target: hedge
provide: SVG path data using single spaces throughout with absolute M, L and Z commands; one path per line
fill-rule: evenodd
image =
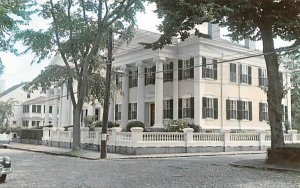
M 29 139 L 38 140 L 42 140 L 43 134 L 43 130 L 41 129 L 23 129 L 21 130 L 21 134 L 20 138 L 23 139 Z

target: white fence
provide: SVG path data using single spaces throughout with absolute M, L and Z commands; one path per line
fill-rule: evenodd
M 194 133 L 192 128 L 186 128 L 183 133 L 173 132 L 143 132 L 143 128 L 132 128 L 132 132 L 121 132 L 121 128 L 112 128 L 110 133 L 106 135 L 108 142 L 107 142 L 109 146 L 118 147 L 144 148 L 174 147 L 221 147 L 225 148 L 228 147 L 256 147 L 261 150 L 271 146 L 271 134 L 263 131 L 255 133 L 230 133 L 230 131 L 225 131 L 221 133 Z M 64 142 L 72 143 L 72 128 L 67 131 L 57 129 L 43 128 L 43 141 Z M 97 129 L 94 131 L 89 131 L 88 128 L 81 128 L 81 143 L 99 145 L 101 144 L 101 129 Z M 284 139 L 285 143 L 300 143 L 300 134 L 298 134 L 296 130 L 289 130 L 288 134 L 284 134 Z

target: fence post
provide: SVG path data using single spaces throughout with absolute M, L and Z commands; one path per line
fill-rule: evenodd
M 263 148 L 267 145 L 265 143 L 266 131 L 263 130 L 259 132 L 259 150 L 261 150 L 261 151 L 265 149 Z
M 132 147 L 138 147 L 138 143 L 142 141 L 143 141 L 143 128 L 139 127 L 133 127 L 131 128 L 132 136 Z
M 102 128 L 100 127 L 96 127 L 95 130 L 95 137 L 94 144 L 96 144 L 98 148 L 99 145 L 100 147 L 101 139 L 101 135 L 100 137 L 101 131 Z
M 122 128 L 118 127 L 114 127 L 110 129 L 112 130 L 111 138 L 110 136 L 109 140 L 109 144 L 114 145 L 112 146 L 117 146 L 117 133 L 121 132 Z
M 224 152 L 228 151 L 225 149 L 230 146 L 230 130 L 224 130 Z
M 185 134 L 185 148 L 186 146 L 185 150 L 187 154 L 189 152 L 188 148 L 190 147 L 190 144 L 193 140 L 193 135 L 194 129 L 192 128 L 184 128 L 183 131 Z
M 49 133 L 50 129 L 49 127 L 44 127 L 43 130 L 43 135 L 42 140 L 49 140 L 50 136 L 49 134 L 50 132 Z
M 297 130 L 288 130 L 288 134 L 292 135 L 291 136 L 291 143 L 296 143 L 297 141 Z

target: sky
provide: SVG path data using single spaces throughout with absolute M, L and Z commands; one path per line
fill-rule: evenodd
M 0 78 L 5 80 L 5 90 L 13 86 L 22 82 L 30 81 L 38 75 L 44 67 L 48 65 L 50 61 L 50 59 L 43 62 L 39 64 L 31 64 L 31 60 L 33 59 L 33 55 L 29 54 L 18 56 L 8 53 L 0 53 L 0 56 L 5 67 L 4 74 Z M 146 9 L 145 13 L 137 13 L 137 27 L 140 29 L 146 30 L 154 32 L 158 32 L 156 27 L 162 22 L 157 17 L 157 15 L 152 11 L 156 9 L 154 4 L 149 4 L 151 5 L 146 5 Z M 41 27 L 39 28 L 47 27 L 45 21 L 38 17 L 34 17 L 29 26 L 30 27 Z M 283 46 L 288 43 L 278 40 L 275 43 L 276 46 Z M 261 42 L 258 42 L 256 45 L 258 49 L 261 49 Z M 223 34 L 226 33 L 226 29 L 221 29 L 221 35 L 225 35 Z

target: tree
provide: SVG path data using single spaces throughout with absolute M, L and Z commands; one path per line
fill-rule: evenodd
M 190 35 L 188 31 L 195 27 L 196 24 L 200 24 L 206 22 L 211 22 L 218 23 L 222 26 L 227 27 L 230 33 L 231 40 L 238 41 L 242 39 L 262 40 L 264 57 L 266 62 L 268 81 L 269 85 L 267 90 L 269 118 L 271 127 L 271 145 L 273 149 L 284 144 L 282 126 L 281 103 L 284 93 L 281 82 L 274 81 L 279 79 L 279 66 L 278 55 L 274 46 L 274 38 L 279 37 L 284 40 L 290 41 L 298 38 L 300 30 L 300 2 L 296 0 L 263 0 L 265 1 L 250 0 L 246 1 L 242 0 L 228 1 L 230 0 L 205 0 L 201 1 L 179 0 L 175 0 L 171 3 L 167 0 L 150 0 L 157 4 L 157 12 L 160 18 L 164 18 L 162 25 L 159 26 L 159 30 L 164 33 L 154 44 L 143 44 L 148 48 L 156 49 L 161 48 L 165 45 L 171 43 L 171 37 L 180 35 L 181 39 L 186 39 Z M 203 36 L 203 34 L 196 30 L 196 36 Z M 295 46 L 300 43 L 296 41 L 291 47 Z
M 114 32 L 118 33 L 120 38 L 129 39 L 132 35 L 133 28 L 135 24 L 135 15 L 137 11 L 142 11 L 143 7 L 142 0 L 124 0 L 116 1 L 98 0 L 94 1 L 88 0 L 67 0 L 59 1 L 49 0 L 45 3 L 41 5 L 41 9 L 37 12 L 44 18 L 51 21 L 49 28 L 42 30 L 26 30 L 18 33 L 14 38 L 15 41 L 23 41 L 23 45 L 29 47 L 24 52 L 31 51 L 35 56 L 34 62 L 39 62 L 51 57 L 55 54 L 60 56 L 64 62 L 63 66 L 57 65 L 49 66 L 32 82 L 25 87 L 30 90 L 40 87 L 47 89 L 54 83 L 58 84 L 67 84 L 73 106 L 73 150 L 80 149 L 80 116 L 83 104 L 88 99 L 95 97 L 99 99 L 103 99 L 103 78 L 99 73 L 106 61 L 106 57 L 102 53 L 106 51 L 108 28 L 112 27 Z M 73 87 L 76 80 L 77 86 Z
M 0 127 L 1 129 L 6 128 L 9 124 L 9 118 L 13 116 L 13 107 L 15 103 L 15 100 L 11 99 L 9 99 L 9 100 L 5 102 L 1 101 L 0 102 Z

